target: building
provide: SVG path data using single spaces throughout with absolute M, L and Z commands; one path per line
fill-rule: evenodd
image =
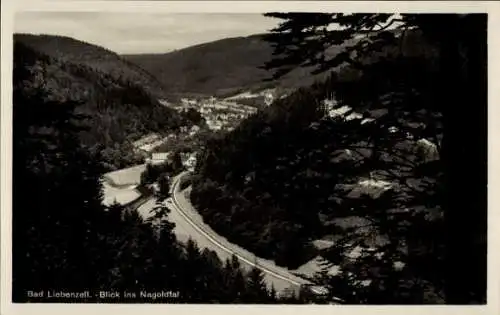
M 181 102 L 183 106 L 189 106 L 191 104 L 191 100 L 186 98 L 181 98 Z
M 158 153 L 153 153 L 151 154 L 151 158 L 147 159 L 146 163 L 149 164 L 153 165 L 157 165 L 165 163 L 165 162 L 169 161 L 169 160 L 171 156 L 171 152 L 160 152 Z
M 196 157 L 196 153 L 192 153 L 194 154 L 190 154 L 188 158 L 186 159 L 184 163 L 183 163 L 187 170 L 188 169 L 190 171 L 194 171 L 196 165 L 197 159 Z
M 161 105 L 165 106 L 169 107 L 167 106 L 171 106 L 171 105 L 167 100 L 160 99 L 158 100 Z
M 301 286 L 291 286 L 286 288 L 285 287 L 282 291 L 278 291 L 276 295 L 280 298 L 290 298 L 295 296 L 296 298 L 300 293 Z
M 332 247 L 335 243 L 333 241 L 321 239 L 317 239 L 317 240 L 312 241 L 312 244 L 316 249 L 321 250 L 327 249 Z
M 191 136 L 191 137 L 195 135 L 199 132 L 200 128 L 199 126 L 196 125 L 192 126 L 192 127 L 189 132 L 189 136 Z
M 264 101 L 266 105 L 266 106 L 270 106 L 273 102 L 274 100 L 274 96 L 271 92 L 267 92 L 264 97 Z

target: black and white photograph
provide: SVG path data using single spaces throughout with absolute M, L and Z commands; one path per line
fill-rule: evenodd
M 11 303 L 164 304 L 347 305 L 488 305 L 488 297 L 488 46 L 488 12 L 405 12 L 394 7 L 392 11 L 315 10 L 313 5 L 310 11 L 276 10 L 249 12 L 77 11 L 15 11 L 12 30 L 11 90 L 1 90 L 12 102 L 1 101 L 11 112 L 11 204 L 10 228 L 11 240 Z

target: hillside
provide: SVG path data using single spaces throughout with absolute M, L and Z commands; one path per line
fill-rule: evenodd
M 212 250 L 200 247 L 191 240 L 178 239 L 174 223 L 164 202 L 165 196 L 159 195 L 151 198 L 147 209 L 136 210 L 113 202 L 113 200 L 125 202 L 138 196 L 132 189 L 126 189 L 118 197 L 108 200 L 107 190 L 128 184 L 138 183 L 142 166 L 106 175 L 99 155 L 89 151 L 80 138 L 82 116 L 75 112 L 84 108 L 93 113 L 90 123 L 96 126 L 104 122 L 100 112 L 87 103 L 71 100 L 58 83 L 65 73 L 69 85 L 78 78 L 62 71 L 57 61 L 15 42 L 15 55 L 13 96 L 12 191 L 12 301 L 16 303 L 168 303 L 278 303 L 275 292 L 267 289 L 263 274 L 256 268 L 248 272 L 234 255 L 223 260 Z M 145 122 L 140 113 L 154 114 L 147 105 L 131 115 L 137 115 L 135 122 L 130 116 L 123 120 L 127 123 L 134 122 L 136 127 Z M 122 112 L 122 103 L 115 102 L 116 108 L 110 108 L 109 119 Z M 113 287 L 115 294 L 104 296 L 103 291 Z M 55 90 L 51 91 L 44 85 L 47 81 Z M 119 149 L 120 144 L 115 142 L 111 149 Z M 38 294 L 25 294 L 30 290 L 37 290 Z M 81 71 L 81 75 L 89 75 L 93 72 Z M 122 292 L 131 292 L 130 296 L 123 296 Z M 111 125 L 120 130 L 122 125 Z M 171 292 L 165 296 L 165 287 Z M 98 76 L 94 84 L 99 84 Z M 106 99 L 111 102 L 117 99 Z
M 91 44 L 69 37 L 53 35 L 48 35 L 14 34 L 14 40 L 34 49 L 39 52 L 58 60 L 62 63 L 67 64 L 77 64 L 86 66 L 94 71 L 104 73 L 115 81 L 129 82 L 142 87 L 155 94 L 162 94 L 162 85 L 156 78 L 146 71 L 135 64 L 121 57 L 117 54 L 105 48 Z
M 288 88 L 311 85 L 319 77 L 311 76 L 308 69 L 297 69 L 277 82 L 262 82 L 270 76 L 269 71 L 259 68 L 272 58 L 273 48 L 269 43 L 263 40 L 261 35 L 253 35 L 246 37 L 229 38 L 194 46 L 163 54 L 153 54 L 123 55 L 124 58 L 138 65 L 153 74 L 163 85 L 168 93 L 202 93 L 216 95 L 230 95 L 246 89 L 261 89 L 272 86 Z
M 156 98 L 157 93 L 161 93 L 161 86 L 153 77 L 143 70 L 124 60 L 116 54 L 103 48 L 66 37 L 44 35 L 40 36 L 15 34 L 14 39 L 14 84 L 19 85 L 27 91 L 42 87 L 48 98 L 60 101 L 71 100 L 79 102 L 76 111 L 81 114 L 87 115 L 90 119 L 87 123 L 88 130 L 80 133 L 82 142 L 93 150 L 103 155 L 110 169 L 124 167 L 141 161 L 141 156 L 135 156 L 131 147 L 131 142 L 150 132 L 165 132 L 189 123 L 185 118 L 173 110 L 161 105 Z
M 408 95 L 413 90 L 430 95 L 435 92 L 436 81 L 433 49 L 429 46 L 420 46 L 420 53 L 413 49 L 418 35 L 406 41 L 402 47 L 389 45 L 378 55 L 372 52 L 358 60 L 364 64 L 363 70 L 347 67 L 341 69 L 324 82 L 299 89 L 287 97 L 279 100 L 245 121 L 223 139 L 210 141 L 200 160 L 194 181 L 191 199 L 206 222 L 217 232 L 261 257 L 272 259 L 278 264 L 294 269 L 318 256 L 343 270 L 351 270 L 356 276 L 376 279 L 387 266 L 378 266 L 379 262 L 366 262 L 375 252 L 418 260 L 436 264 L 440 256 L 424 256 L 428 249 L 423 243 L 439 243 L 440 237 L 432 233 L 442 218 L 442 210 L 436 202 L 439 170 L 432 169 L 426 173 L 420 170 L 440 159 L 428 138 L 435 142 L 441 132 L 440 118 L 431 121 L 428 117 L 440 117 L 439 109 L 431 108 L 425 99 L 413 95 L 401 100 L 398 95 Z M 426 277 L 417 266 L 411 272 L 396 277 Z M 414 236 L 420 229 L 427 229 L 423 239 Z M 329 243 L 335 246 L 317 247 L 318 243 Z M 422 222 L 416 221 L 413 216 L 427 218 Z

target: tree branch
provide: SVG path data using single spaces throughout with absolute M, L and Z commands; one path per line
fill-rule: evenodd
M 372 31 L 379 32 L 385 30 L 391 26 L 396 22 L 406 22 L 402 19 L 392 19 L 388 24 L 380 29 L 374 30 Z

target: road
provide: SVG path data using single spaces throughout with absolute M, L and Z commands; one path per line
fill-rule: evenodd
M 185 191 L 181 191 L 179 185 L 179 180 L 187 173 L 182 173 L 174 178 L 172 182 L 171 193 L 172 198 L 169 198 L 166 204 L 171 211 L 168 219 L 176 225 L 174 231 L 179 241 L 184 242 L 190 238 L 197 242 L 200 249 L 207 248 L 216 252 L 222 261 L 230 259 L 233 254 L 237 256 L 243 268 L 247 271 L 254 266 L 256 266 L 263 271 L 265 280 L 269 288 L 272 284 L 278 292 L 287 288 L 298 289 L 300 285 L 308 283 L 308 281 L 292 274 L 288 269 L 277 266 L 271 261 L 256 257 L 251 253 L 244 249 L 236 245 L 231 243 L 223 237 L 214 232 L 208 225 L 204 223 L 201 217 L 192 206 L 189 201 L 185 196 Z M 155 200 L 150 200 L 138 208 L 139 213 L 144 217 L 150 216 L 150 211 L 154 206 Z

